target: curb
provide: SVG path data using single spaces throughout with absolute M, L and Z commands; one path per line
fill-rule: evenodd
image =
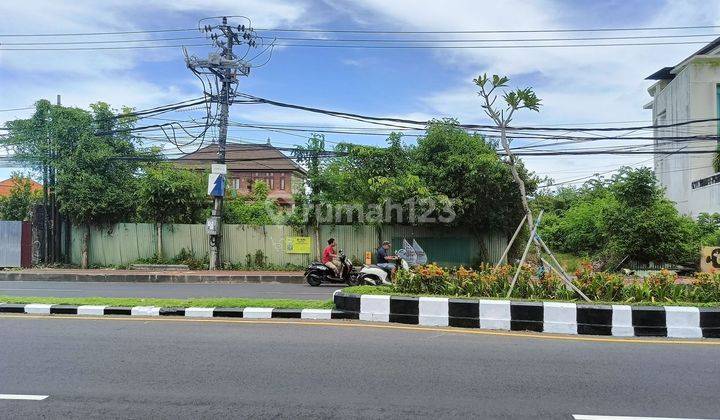
M 277 274 L 215 275 L 196 274 L 148 273 L 139 272 L 130 274 L 124 273 L 88 273 L 90 274 L 39 272 L 25 273 L 21 271 L 0 271 L 0 281 L 53 281 L 76 282 L 127 282 L 150 283 L 270 283 L 303 284 L 305 280 L 302 274 L 295 275 Z
M 206 307 L 168 308 L 149 306 L 121 307 L 90 305 L 32 304 L 0 304 L 0 313 L 16 313 L 48 315 L 52 314 L 102 316 L 119 315 L 153 317 L 160 317 L 164 316 L 194 318 L 216 318 L 225 317 L 255 319 L 292 318 L 314 320 L 349 319 L 347 314 L 343 311 L 335 309 L 289 309 L 250 307 L 241 308 L 235 307 Z
M 720 308 L 707 308 L 668 306 L 654 307 L 646 306 L 578 304 L 567 302 L 526 302 L 522 301 L 393 296 L 383 295 L 353 295 L 337 291 L 333 299 L 337 309 L 346 312 L 347 316 L 366 321 L 389 322 L 428 326 L 443 326 L 499 330 L 544 332 L 567 334 L 630 337 L 720 338 Z

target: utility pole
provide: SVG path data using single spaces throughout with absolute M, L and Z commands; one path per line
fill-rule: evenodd
M 220 109 L 219 124 L 218 148 L 216 161 L 218 165 L 213 167 L 213 172 L 211 176 L 216 188 L 209 188 L 213 196 L 213 206 L 211 216 L 206 225 L 210 244 L 209 267 L 211 271 L 221 268 L 222 215 L 224 192 L 224 175 L 226 171 L 226 148 L 229 107 L 234 97 L 238 80 L 237 75 L 249 76 L 250 65 L 241 59 L 237 58 L 233 51 L 234 47 L 244 43 L 249 47 L 256 47 L 256 37 L 251 27 L 243 25 L 232 26 L 228 24 L 228 17 L 222 17 L 220 24 L 203 26 L 200 31 L 206 33 L 221 52 L 209 54 L 207 59 L 200 59 L 186 54 L 186 65 L 197 75 L 212 75 L 222 86 L 218 96 L 212 92 L 204 92 L 209 95 L 211 101 L 217 103 Z

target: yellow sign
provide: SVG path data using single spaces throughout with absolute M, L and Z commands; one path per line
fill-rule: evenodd
M 701 260 L 700 267 L 702 272 L 711 273 L 715 273 L 720 272 L 720 247 L 716 247 L 704 246 L 701 252 Z
M 296 254 L 311 254 L 312 244 L 311 237 L 286 237 L 286 244 L 285 248 L 287 253 Z

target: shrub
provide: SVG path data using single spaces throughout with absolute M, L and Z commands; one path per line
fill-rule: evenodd
M 625 278 L 620 275 L 595 271 L 591 263 L 583 261 L 575 272 L 574 284 L 593 301 L 634 303 L 647 302 L 667 303 L 686 302 L 706 303 L 711 302 L 720 302 L 720 274 L 697 274 L 693 284 L 676 284 L 677 275 L 667 270 L 662 270 L 639 282 L 626 283 Z M 501 265 L 496 271 L 492 265 L 483 264 L 476 270 L 461 267 L 453 271 L 431 264 L 408 271 L 399 271 L 392 289 L 399 293 L 477 297 L 506 298 L 512 280 L 518 268 L 508 265 Z M 526 264 L 521 270 L 510 298 L 535 299 L 578 300 L 579 296 L 555 273 L 545 273 L 539 277 L 533 276 L 532 268 Z

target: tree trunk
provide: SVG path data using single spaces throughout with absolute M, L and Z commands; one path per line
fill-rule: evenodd
M 161 261 L 163 260 L 163 255 L 162 250 L 163 246 L 163 228 L 162 230 L 163 225 L 160 221 L 156 223 L 157 237 L 157 250 L 156 252 L 158 260 Z
M 526 222 L 528 227 L 529 232 L 533 235 L 534 227 L 534 219 L 528 202 L 526 190 L 524 182 L 520 177 L 515 164 L 515 158 L 509 146 L 506 135 L 506 128 L 504 124 L 501 127 L 501 143 L 510 161 L 511 172 L 515 181 L 517 184 L 520 191 L 523 208 L 527 216 Z M 541 251 L 540 247 L 535 238 L 531 238 L 532 242 L 535 242 L 536 257 L 538 260 L 538 264 L 542 265 Z
M 84 225 L 84 230 L 82 238 L 81 251 L 81 268 L 86 270 L 89 266 L 89 253 L 90 231 L 90 227 L 89 223 Z
M 316 214 L 315 223 L 315 232 L 316 254 L 318 262 L 321 258 L 322 253 L 321 252 L 320 235 L 320 231 L 319 222 Z
M 515 158 L 510 149 L 506 136 L 505 125 L 501 126 L 501 143 L 510 161 L 510 166 L 512 175 L 520 190 L 523 208 L 528 216 L 526 222 L 530 231 L 532 231 L 534 226 L 534 222 L 527 198 L 525 186 L 524 182 L 520 177 L 515 165 Z

